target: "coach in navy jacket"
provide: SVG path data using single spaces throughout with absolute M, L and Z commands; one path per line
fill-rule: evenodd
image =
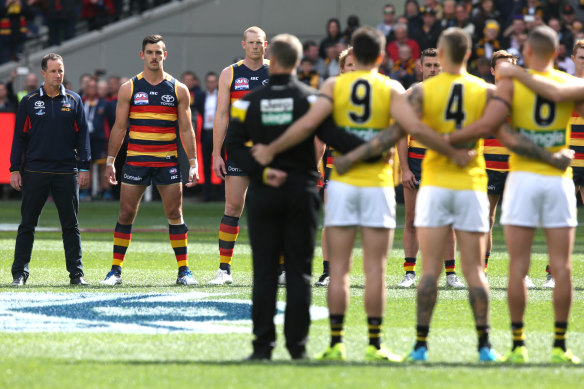
M 43 207 L 49 195 L 53 198 L 59 214 L 67 268 L 71 284 L 86 284 L 83 276 L 81 242 L 78 222 L 79 186 L 84 187 L 89 184 L 89 173 L 90 153 L 88 128 L 80 96 L 74 92 L 65 89 L 62 84 L 64 77 L 64 64 L 61 56 L 52 53 L 46 55 L 41 61 L 42 73 L 45 80 L 41 87 L 23 98 L 19 106 L 15 125 L 11 156 L 11 186 L 18 191 L 22 190 L 21 221 L 18 231 L 12 268 L 13 286 L 21 286 L 25 284 L 29 274 L 29 265 L 34 239 L 34 233 Z

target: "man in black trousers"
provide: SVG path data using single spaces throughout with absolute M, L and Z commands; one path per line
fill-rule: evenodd
M 245 143 L 250 139 L 255 144 L 268 144 L 284 132 L 290 124 L 307 112 L 318 92 L 297 80 L 294 73 L 302 54 L 302 45 L 296 37 L 283 33 L 274 38 L 270 47 L 271 57 L 269 83 L 233 103 L 227 137 L 227 153 L 249 176 L 250 184 L 246 204 L 248 211 L 248 227 L 253 259 L 253 304 L 252 313 L 254 340 L 252 353 L 247 359 L 270 359 L 276 338 L 274 320 L 276 310 L 277 282 L 279 270 L 279 257 L 283 252 L 285 260 L 287 299 L 284 328 L 287 349 L 293 359 L 307 359 L 306 346 L 310 321 L 311 281 L 312 263 L 320 204 L 317 186 L 318 175 L 313 135 L 294 147 L 276 156 L 270 165 L 264 168 L 255 161 Z M 343 153 L 363 143 L 358 137 L 337 129 L 330 117 L 317 131 L 315 135 Z
M 89 173 L 90 155 L 88 127 L 83 108 L 83 102 L 77 93 L 65 89 L 63 85 L 64 67 L 62 56 L 50 52 L 42 58 L 41 65 L 44 82 L 41 87 L 24 97 L 19 104 L 10 159 L 11 185 L 15 190 L 22 191 L 21 220 L 17 234 L 12 272 L 13 278 L 12 286 L 23 286 L 27 281 L 35 231 L 40 215 L 49 195 L 51 195 L 57 208 L 61 225 L 67 270 L 70 276 L 70 283 L 74 285 L 87 285 L 83 274 L 81 241 L 78 223 L 79 187 L 87 187 L 89 183 Z

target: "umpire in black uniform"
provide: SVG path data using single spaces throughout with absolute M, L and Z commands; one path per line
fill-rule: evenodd
M 276 156 L 266 169 L 255 161 L 245 143 L 250 139 L 255 143 L 267 144 L 282 134 L 292 122 L 307 112 L 318 92 L 297 80 L 295 71 L 302 53 L 302 45 L 296 37 L 282 33 L 273 39 L 270 48 L 271 57 L 269 83 L 233 103 L 227 137 L 227 153 L 250 177 L 249 191 L 246 202 L 248 213 L 248 227 L 253 259 L 253 301 L 252 314 L 254 339 L 253 352 L 248 359 L 270 359 L 276 338 L 274 320 L 276 305 L 279 256 L 284 253 L 286 276 L 287 300 L 284 329 L 287 349 L 293 359 L 306 359 L 306 346 L 310 321 L 309 309 L 311 300 L 311 271 L 320 204 L 317 186 L 318 174 L 313 135 L 295 147 Z M 330 117 L 316 132 L 317 137 L 344 153 L 362 143 L 359 138 L 337 129 Z
M 11 186 L 18 191 L 22 190 L 21 221 L 18 231 L 12 268 L 13 286 L 23 286 L 27 281 L 35 231 L 40 215 L 49 195 L 51 194 L 57 208 L 62 229 L 62 236 L 65 252 L 66 266 L 70 276 L 70 283 L 76 285 L 85 285 L 81 256 L 82 255 L 80 234 L 78 224 L 79 186 L 86 187 L 89 183 L 89 171 L 90 155 L 88 129 L 81 99 L 77 93 L 65 89 L 63 85 L 64 73 L 63 59 L 60 55 L 52 53 L 43 57 L 41 65 L 44 82 L 39 89 L 24 97 L 19 105 L 15 126 L 10 160 Z

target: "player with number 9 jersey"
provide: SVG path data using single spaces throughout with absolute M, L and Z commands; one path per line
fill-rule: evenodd
M 368 142 L 390 124 L 391 86 L 392 80 L 376 72 L 360 70 L 340 75 L 336 81 L 334 89 L 334 104 L 333 117 L 337 125 L 346 131 L 351 132 Z M 334 169 L 330 179 L 336 181 L 362 187 L 367 186 L 388 187 L 393 185 L 393 175 L 391 165 L 387 162 L 387 158 L 383 158 L 376 163 L 360 163 L 346 174 L 341 176 Z

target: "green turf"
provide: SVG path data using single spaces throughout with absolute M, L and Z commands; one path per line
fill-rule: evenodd
M 345 333 L 349 362 L 340 364 L 321 364 L 314 362 L 292 363 L 280 341 L 271 364 L 244 363 L 240 360 L 251 352 L 251 334 L 159 334 L 155 335 L 106 333 L 0 333 L 0 387 L 36 388 L 75 387 L 226 387 L 247 388 L 270 387 L 350 387 L 467 388 L 579 387 L 584 373 L 584 368 L 547 365 L 551 348 L 553 324 L 551 290 L 530 290 L 526 324 L 531 365 L 519 367 L 487 367 L 476 363 L 476 339 L 465 291 L 441 289 L 430 333 L 430 363 L 423 365 L 407 364 L 396 366 L 368 364 L 363 361 L 367 339 L 366 320 L 362 304 L 364 282 L 360 250 L 358 243 L 351 281 L 351 302 L 347 316 Z M 141 207 L 124 266 L 124 284 L 114 290 L 96 286 L 111 266 L 112 232 L 118 210 L 118 203 L 81 203 L 80 227 L 93 230 L 82 233 L 86 277 L 92 286 L 82 289 L 68 286 L 59 231 L 37 231 L 28 285 L 15 293 L 46 292 L 73 293 L 180 293 L 194 291 L 229 294 L 218 298 L 249 300 L 251 293 L 251 258 L 244 218 L 233 265 L 235 286 L 227 287 L 210 287 L 205 285 L 217 268 L 217 230 L 224 204 L 200 204 L 187 202 L 184 207 L 185 219 L 189 226 L 189 260 L 195 276 L 203 285 L 194 289 L 175 286 L 176 266 L 166 231 L 166 222 L 160 203 L 145 203 Z M 384 322 L 384 342 L 395 352 L 406 355 L 414 341 L 415 311 L 415 290 L 400 290 L 393 286 L 402 278 L 402 229 L 398 228 L 388 263 L 387 307 Z M 497 350 L 504 353 L 511 343 L 505 288 L 508 262 L 501 227 L 495 227 L 494 246 L 490 264 L 492 342 Z M 578 356 L 584 356 L 584 247 L 577 239 L 584 234 L 584 228 L 579 227 L 573 260 L 575 293 L 569 332 L 569 346 Z M 0 232 L 0 294 L 16 292 L 8 287 L 16 232 Z M 545 243 L 540 232 L 534 245 L 530 276 L 539 286 L 544 282 L 546 258 Z M 328 320 L 313 321 L 308 348 L 311 355 L 323 349 L 328 341 Z M 1 223 L 15 224 L 19 222 L 19 202 L 0 202 Z M 48 229 L 58 227 L 57 214 L 52 204 L 46 207 L 39 225 Z M 313 305 L 326 307 L 326 289 L 314 288 Z M 318 241 L 314 264 L 315 277 L 321 269 L 322 253 Z M 398 206 L 398 223 L 403 220 L 403 208 Z M 584 222 L 583 209 L 579 209 L 579 221 Z M 282 329 L 279 325 L 277 338 L 282 339 Z M 163 231 L 145 231 L 140 228 Z

